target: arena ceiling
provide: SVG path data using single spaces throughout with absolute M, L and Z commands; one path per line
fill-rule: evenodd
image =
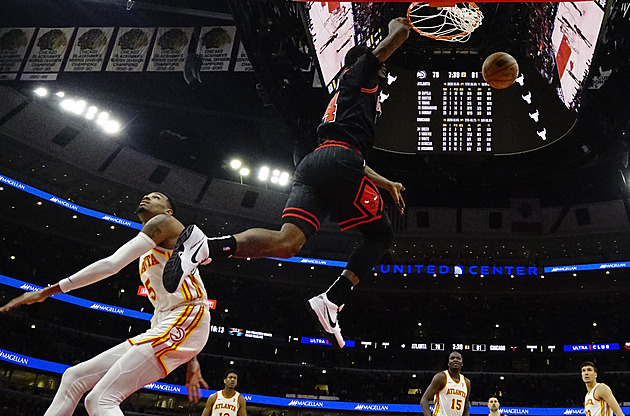
M 294 143 L 303 139 L 295 114 L 285 111 L 285 107 L 302 108 L 327 95 L 321 91 L 278 105 L 277 98 L 292 85 L 279 86 L 265 50 L 253 50 L 251 45 L 266 46 L 248 39 L 243 31 L 243 39 L 258 73 L 203 72 L 201 84 L 188 84 L 182 75 L 157 73 L 117 74 L 103 72 L 87 74 L 60 74 L 59 79 L 46 85 L 85 96 L 108 107 L 124 121 L 123 134 L 113 139 L 136 150 L 208 176 L 235 179 L 226 163 L 233 155 L 254 161 L 263 160 L 292 171 Z M 584 104 L 579 116 L 583 121 L 573 133 L 559 143 L 542 150 L 508 158 L 448 155 L 401 156 L 375 152 L 372 163 L 383 173 L 403 181 L 411 191 L 408 198 L 412 204 L 441 205 L 505 205 L 510 196 L 527 195 L 541 196 L 544 205 L 625 197 L 621 176 L 627 164 L 626 140 L 622 135 L 628 124 L 619 127 L 618 114 L 623 114 L 625 101 L 614 102 L 613 91 L 628 91 L 628 84 L 613 76 L 603 89 L 593 92 L 592 105 Z M 231 14 L 235 6 L 269 8 L 285 7 L 286 1 L 249 1 L 211 0 L 182 1 L 150 0 L 134 1 L 112 0 L 54 1 L 38 0 L 27 3 L 10 0 L 4 3 L 0 23 L 1 27 L 92 26 L 164 26 L 245 25 L 242 13 Z M 466 61 L 471 67 L 478 66 L 487 52 L 494 50 L 511 50 L 519 58 L 526 53 L 525 44 L 532 34 L 516 27 L 515 22 L 528 12 L 523 3 L 509 4 L 486 4 L 482 6 L 485 16 L 483 24 L 467 44 L 439 44 L 414 34 L 392 60 L 397 64 L 413 68 L 419 61 L 436 60 L 435 56 L 450 49 L 450 59 Z M 275 21 L 272 12 L 268 20 L 271 25 L 255 28 L 260 35 L 262 29 L 288 36 L 299 36 L 294 32 L 282 32 L 291 25 Z M 407 4 L 391 4 L 383 6 L 383 21 L 404 13 Z M 28 95 L 35 83 L 15 82 L 8 85 Z M 296 57 L 288 56 L 287 60 L 297 66 Z

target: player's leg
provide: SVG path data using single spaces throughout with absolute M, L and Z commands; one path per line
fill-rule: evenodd
M 164 370 L 156 358 L 150 343 L 131 346 L 112 366 L 95 385 L 85 399 L 85 406 L 90 416 L 122 416 L 123 414 L 119 407 L 121 402 L 130 395 L 141 388 L 164 377 Z
M 305 233 L 297 226 L 291 223 L 285 222 L 279 231 L 259 228 L 250 229 L 234 235 L 236 243 L 236 248 L 234 251 L 234 257 L 244 258 L 248 257 L 252 258 L 269 257 L 290 258 L 299 252 L 307 239 Z
M 278 231 L 259 228 L 249 229 L 239 234 L 207 238 L 200 229 L 193 225 L 189 226 L 180 234 L 173 252 L 165 266 L 163 274 L 164 288 L 171 293 L 177 289 L 183 277 L 190 273 L 200 264 L 206 264 L 213 259 L 220 259 L 234 256 L 244 258 L 276 257 L 289 258 L 296 254 L 310 236 L 316 232 L 327 213 L 326 204 L 322 203 L 317 190 L 310 185 L 311 177 L 316 176 L 315 170 L 318 166 L 313 166 L 313 152 L 303 159 L 298 167 L 288 200 L 282 216 L 283 227 Z
M 116 416 L 123 415 L 119 407 L 121 402 L 130 395 L 141 388 L 164 377 L 171 371 L 196 356 L 206 343 L 210 332 L 210 315 L 202 305 L 183 305 L 165 314 L 159 312 L 155 314 L 160 318 L 151 329 L 129 340 L 133 345 L 127 352 L 116 361 L 88 395 L 85 400 L 86 408 L 91 416 Z
M 59 387 L 51 405 L 46 412 L 44 416 L 72 416 L 79 401 L 85 392 L 93 388 L 119 358 L 123 356 L 132 346 L 126 341 L 104 352 L 89 360 L 67 369 L 64 373 Z
M 391 225 L 387 215 L 379 219 L 356 227 L 363 233 L 363 240 L 351 253 L 348 264 L 341 274 L 329 288 L 323 293 L 310 299 L 308 304 L 316 316 L 319 323 L 327 334 L 331 343 L 335 342 L 340 348 L 345 345 L 338 321 L 338 314 L 349 299 L 355 285 L 359 283 L 360 279 L 369 275 L 390 246 L 393 240 L 393 234 Z

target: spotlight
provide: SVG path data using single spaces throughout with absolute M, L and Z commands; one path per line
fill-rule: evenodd
M 269 177 L 270 170 L 268 167 L 264 166 L 260 168 L 258 176 L 259 180 L 263 181 L 267 181 Z
M 106 112 L 101 112 L 98 116 L 96 122 L 99 125 L 103 126 L 109 117 L 109 114 Z
M 242 162 L 241 161 L 237 159 L 233 159 L 230 163 L 231 168 L 235 170 L 239 169 L 242 166 Z
M 43 87 L 40 87 L 36 89 L 35 88 L 34 92 L 37 96 L 42 97 L 44 97 L 48 95 L 48 91 L 47 89 Z
M 114 134 L 119 132 L 121 128 L 121 127 L 120 123 L 114 120 L 107 120 L 103 125 L 103 130 L 107 133 Z
M 65 99 L 61 101 L 60 105 L 63 109 L 67 111 L 71 111 L 73 110 L 75 105 L 75 101 L 71 99 Z
M 242 176 L 248 176 L 250 172 L 250 169 L 245 167 L 244 167 L 239 170 L 239 174 Z
M 59 92 L 55 93 L 55 95 L 61 98 L 65 96 L 65 93 L 62 91 L 57 91 Z
M 78 100 L 74 105 L 73 109 L 72 110 L 75 114 L 79 115 L 82 114 L 85 109 L 87 104 L 85 100 Z
M 279 185 L 284 186 L 288 184 L 289 180 L 289 173 L 287 172 L 282 172 L 280 175 L 279 179 L 278 181 Z

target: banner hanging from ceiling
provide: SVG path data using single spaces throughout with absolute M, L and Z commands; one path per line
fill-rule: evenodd
M 122 27 L 119 28 L 117 37 L 107 66 L 106 71 L 121 72 L 139 72 L 143 71 L 149 48 L 155 32 L 155 28 L 140 28 Z
M 158 28 L 156 40 L 153 48 L 147 71 L 164 72 L 183 71 L 191 38 L 193 33 L 194 28 L 183 28 L 162 27 Z
M 22 65 L 24 59 L 29 45 L 35 32 L 35 28 L 0 28 L 0 80 L 13 80 L 17 78 L 17 73 Z
M 101 71 L 105 60 L 107 50 L 110 44 L 112 38 L 114 27 L 79 27 L 71 51 L 65 66 L 64 71 L 69 72 L 96 72 Z
M 228 71 L 230 63 L 236 32 L 236 26 L 212 26 L 210 27 L 202 27 L 197 46 L 197 54 L 201 56 L 202 62 L 201 71 Z

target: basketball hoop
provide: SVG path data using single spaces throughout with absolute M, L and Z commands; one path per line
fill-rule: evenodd
M 481 23 L 483 15 L 479 8 L 474 2 L 455 4 L 450 7 L 432 7 L 432 3 L 414 2 L 409 7 L 407 13 L 407 17 L 416 32 L 423 36 L 438 40 L 454 42 L 464 42 L 468 40 L 471 34 Z

